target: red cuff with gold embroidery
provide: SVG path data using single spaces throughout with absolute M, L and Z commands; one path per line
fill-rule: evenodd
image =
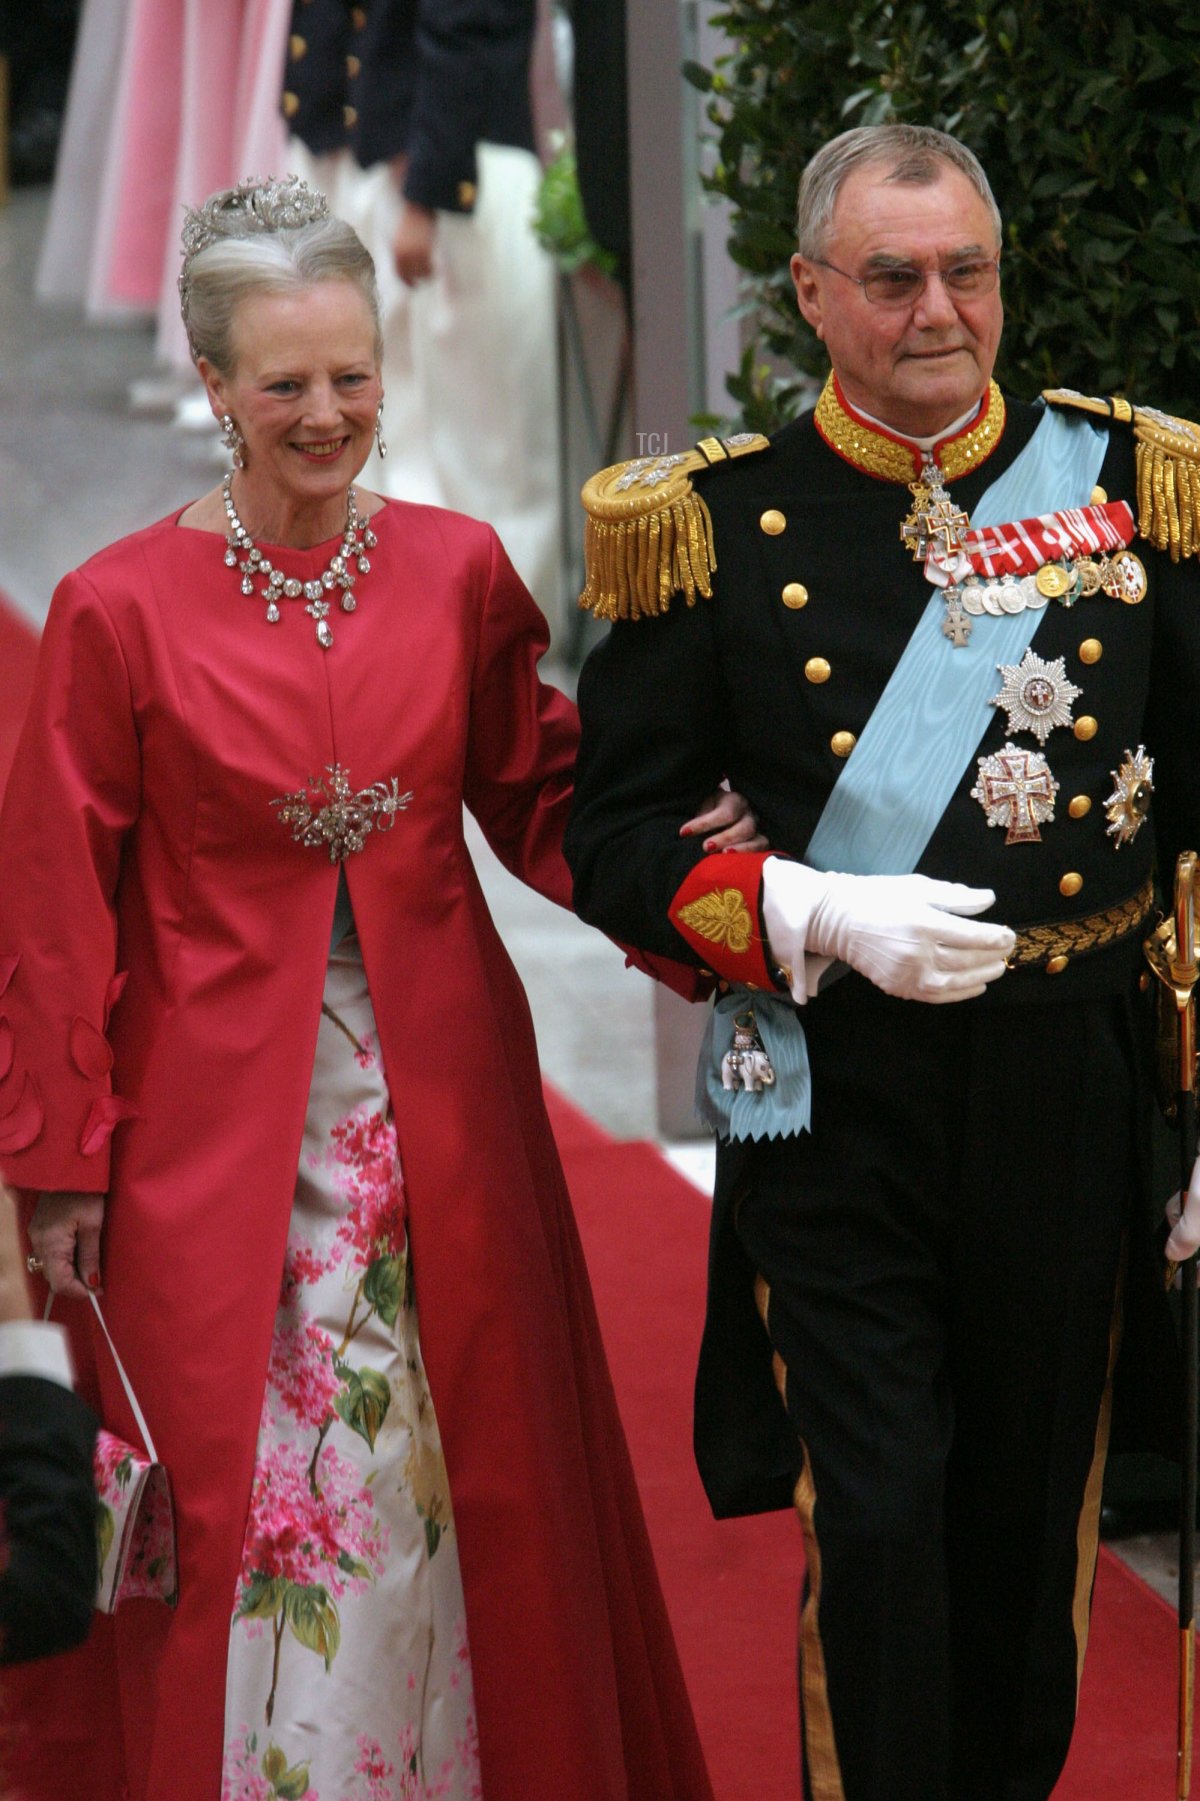
M 705 857 L 695 864 L 676 892 L 668 908 L 671 923 L 710 969 L 732 983 L 751 988 L 770 990 L 773 986 L 768 964 L 769 949 L 760 924 L 760 896 L 763 864 L 772 852 L 731 851 Z

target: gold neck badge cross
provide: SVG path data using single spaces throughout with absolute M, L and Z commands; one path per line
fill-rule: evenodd
M 931 548 L 936 547 L 947 559 L 962 550 L 970 522 L 967 513 L 956 506 L 946 490 L 937 465 L 929 465 L 922 479 L 909 485 L 914 506 L 899 528 L 901 539 L 916 561 L 925 561 Z

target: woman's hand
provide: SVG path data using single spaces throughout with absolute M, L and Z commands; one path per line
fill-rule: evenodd
M 758 830 L 757 821 L 745 797 L 727 789 L 719 789 L 702 803 L 703 810 L 680 828 L 680 836 L 707 834 L 703 847 L 706 852 L 718 852 L 729 849 L 760 851 L 768 849 L 768 841 Z
M 29 1235 L 35 1256 L 41 1260 L 43 1276 L 55 1293 L 82 1299 L 101 1292 L 100 1269 L 100 1238 L 106 1197 L 98 1194 L 62 1191 L 41 1194 L 30 1222 Z

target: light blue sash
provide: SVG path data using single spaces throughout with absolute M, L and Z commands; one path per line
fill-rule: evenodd
M 824 808 L 802 860 L 814 868 L 859 874 L 904 874 L 913 872 L 994 715 L 989 703 L 998 686 L 998 665 L 1019 663 L 1044 617 L 1041 609 L 979 620 L 966 646 L 954 646 L 942 630 L 946 612 L 943 592 L 935 589 Z M 758 1095 L 730 1094 L 721 1088 L 720 1061 L 732 1038 L 732 1013 L 747 1003 L 737 992 L 713 1009 L 701 1053 L 696 1099 L 698 1115 L 723 1138 L 776 1138 L 811 1129 L 811 1078 L 803 1029 L 793 1005 L 776 997 L 754 996 L 760 1034 L 776 1068 L 776 1085 Z M 1106 430 L 1085 419 L 1048 409 L 1022 453 L 985 493 L 971 515 L 972 527 L 980 528 L 1088 504 L 1109 442 Z
M 946 609 L 942 590 L 935 590 L 828 800 L 802 860 L 815 868 L 860 874 L 909 874 L 918 862 L 995 713 L 989 703 L 999 686 L 998 665 L 1019 663 L 1037 631 L 1044 612 L 1032 610 L 979 621 L 966 646 L 956 648 L 942 630 Z M 1024 451 L 986 492 L 972 514 L 972 527 L 983 527 L 1088 504 L 1107 446 L 1107 432 L 1085 420 L 1048 409 Z

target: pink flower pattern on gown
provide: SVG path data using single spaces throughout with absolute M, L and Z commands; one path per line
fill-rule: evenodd
M 227 1684 L 223 1801 L 479 1801 L 481 1790 L 467 1628 L 446 1471 L 420 1352 L 410 1270 L 400 1158 L 360 955 L 351 937 L 330 960 L 301 1161 L 266 1382 L 240 1579 L 234 1605 Z

